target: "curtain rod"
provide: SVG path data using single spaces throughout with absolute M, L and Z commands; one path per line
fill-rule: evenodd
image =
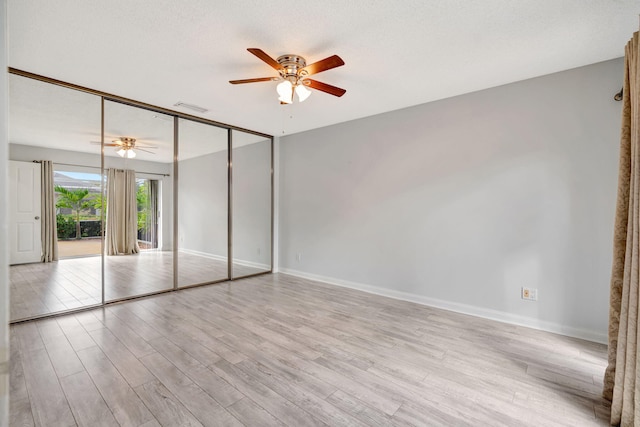
M 74 164 L 69 164 L 63 163 L 53 162 L 53 164 L 62 166 L 66 166 L 81 167 L 85 168 L 102 169 L 99 167 Z M 154 175 L 166 177 L 170 176 L 170 174 L 153 173 L 151 172 L 135 171 L 138 173 L 150 175 Z M 33 163 L 42 163 L 42 160 L 33 160 Z M 121 171 L 125 169 L 123 169 L 116 169 Z

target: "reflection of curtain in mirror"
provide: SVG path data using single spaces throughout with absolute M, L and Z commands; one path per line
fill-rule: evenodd
M 57 229 L 55 199 L 54 178 L 53 165 L 51 161 L 41 161 L 42 170 L 41 177 L 41 233 L 42 249 L 41 262 L 50 262 L 58 260 Z
M 140 251 L 137 240 L 137 203 L 136 194 L 137 190 L 135 172 L 134 170 L 108 169 L 107 182 L 106 237 L 105 242 L 107 250 L 107 255 L 130 254 L 134 254 Z

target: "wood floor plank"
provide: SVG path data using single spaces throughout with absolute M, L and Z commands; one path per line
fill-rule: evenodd
M 117 422 L 87 373 L 83 371 L 60 379 L 61 385 L 64 391 L 76 421 L 79 427 L 94 427 L 103 426 L 107 427 L 116 426 L 120 426 Z
M 187 377 L 161 354 L 157 353 L 152 354 L 144 357 L 140 360 L 162 383 L 169 391 L 173 393 L 188 410 L 205 426 L 241 426 L 242 424 L 211 397 Z
M 327 401 L 336 407 L 351 415 L 366 425 L 371 426 L 387 426 L 410 425 L 402 422 L 398 419 L 395 419 L 391 416 L 380 411 L 378 411 L 354 397 L 340 390 L 336 390 L 332 395 L 327 398 Z
M 110 330 L 113 335 L 129 349 L 135 356 L 139 358 L 154 352 L 153 348 L 138 334 L 124 322 L 107 310 L 104 317 L 103 323 L 106 328 Z
M 134 313 L 128 309 L 127 305 L 121 304 L 105 309 L 105 311 L 114 315 L 127 324 L 131 328 L 141 337 L 148 342 L 148 341 L 162 336 L 162 333 Z
M 128 383 L 133 387 L 146 383 L 154 379 L 154 377 L 145 367 L 109 330 L 107 328 L 96 330 L 90 332 L 91 337 L 118 370 Z
M 275 392 L 238 368 L 223 359 L 211 366 L 215 373 L 222 377 L 245 395 L 262 407 L 274 416 L 286 424 L 293 426 L 326 426 L 326 424 L 317 419 Z
M 18 341 L 18 337 L 15 333 L 10 335 L 10 373 L 9 384 L 10 388 L 9 413 L 9 421 L 11 426 L 21 426 L 28 427 L 34 425 L 31 404 L 24 375 L 22 360 L 22 353 Z
M 75 317 L 71 315 L 72 316 L 63 316 L 56 319 L 58 323 L 74 350 L 77 351 L 96 345 L 96 344 L 79 322 L 77 321 Z
M 246 426 L 272 426 L 279 427 L 286 426 L 283 423 L 250 399 L 245 397 L 226 408 L 232 414 Z
M 296 367 L 286 360 L 279 358 L 277 353 L 273 353 L 265 350 L 250 343 L 239 340 L 235 340 L 231 337 L 222 336 L 219 339 L 228 345 L 232 346 L 253 362 L 257 362 L 272 370 L 274 374 L 290 383 L 295 385 L 321 398 L 325 398 L 337 390 L 336 386 L 321 380 Z
M 154 420 L 153 416 L 132 388 L 126 381 L 104 353 L 97 346 L 78 351 L 78 356 L 82 362 L 91 378 L 94 383 L 118 422 L 122 426 L 137 426 Z
M 319 420 L 330 426 L 365 426 L 361 422 L 341 410 L 324 399 L 317 396 L 283 379 L 281 379 L 265 366 L 250 360 L 246 360 L 235 365 L 238 369 L 243 371 L 246 375 L 252 377 Z
M 47 319 L 36 323 L 45 344 L 45 347 L 58 377 L 61 378 L 84 371 L 84 367 L 78 358 L 75 351 L 70 344 L 62 330 L 55 319 Z
M 204 425 L 198 421 L 195 416 L 189 412 L 179 400 L 157 380 L 154 380 L 139 386 L 134 389 L 145 404 L 152 412 L 159 423 L 163 426 L 200 427 Z
M 53 426 L 75 426 L 76 424 L 66 397 L 63 392 L 51 362 L 45 349 L 22 352 L 22 359 L 27 389 L 30 397 L 35 425 L 44 427 Z
M 158 338 L 150 342 L 155 349 L 192 380 L 196 384 L 200 387 L 218 402 L 221 406 L 226 407 L 244 398 L 244 395 L 221 378 L 216 375 L 205 366 L 185 352 L 166 338 Z

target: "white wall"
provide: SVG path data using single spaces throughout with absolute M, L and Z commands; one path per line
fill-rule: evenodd
M 0 210 L 0 241 L 2 246 L 0 250 L 0 426 L 8 426 L 9 392 L 9 295 L 8 262 L 8 216 L 6 203 L 2 203 Z M 8 82 L 6 70 L 7 66 L 7 5 L 5 0 L 0 0 L 0 170 L 4 171 L 0 175 L 0 200 L 8 200 L 8 181 L 7 177 L 8 165 Z
M 612 99 L 622 84 L 623 60 L 619 59 L 346 123 L 280 138 L 280 219 L 279 224 L 280 270 L 391 296 L 606 342 L 613 218 L 616 193 L 620 113 L 621 106 Z M 519 297 L 522 285 L 539 289 L 538 302 L 524 301 Z

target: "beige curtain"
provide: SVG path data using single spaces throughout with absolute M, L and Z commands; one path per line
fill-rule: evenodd
M 105 241 L 108 255 L 133 254 L 140 252 L 137 240 L 137 204 L 136 195 L 137 189 L 134 169 L 130 170 L 108 169 L 107 182 L 106 234 Z
M 639 36 L 637 31 L 626 47 L 623 94 L 621 142 L 620 147 L 620 165 L 614 236 L 614 247 L 610 297 L 608 364 L 605 374 L 603 396 L 612 401 L 611 414 L 611 425 L 640 426 L 640 368 L 638 356 L 639 330 L 638 303 L 640 283 L 639 269 L 640 265 L 640 71 L 640 49 Z
M 41 161 L 41 233 L 42 249 L 41 262 L 50 262 L 58 260 L 57 231 L 54 180 L 54 176 L 53 165 L 51 161 Z

